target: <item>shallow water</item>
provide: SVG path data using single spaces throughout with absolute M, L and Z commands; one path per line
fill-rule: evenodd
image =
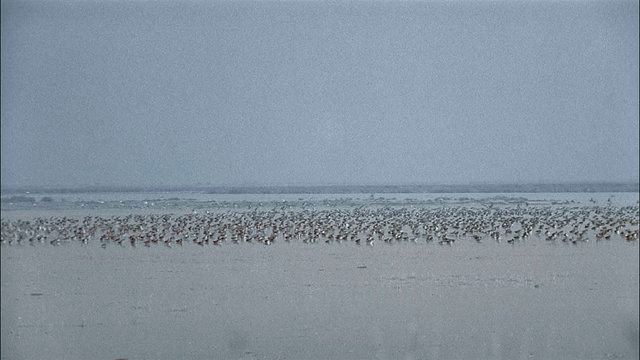
M 196 209 L 235 208 L 242 209 L 260 207 L 298 207 L 373 206 L 454 206 L 462 205 L 473 206 L 495 205 L 500 206 L 530 205 L 621 206 L 638 205 L 640 194 L 636 192 L 602 193 L 440 193 L 436 194 L 424 193 L 346 194 L 212 194 L 190 191 L 165 192 L 53 193 L 23 194 L 18 195 L 34 201 L 13 202 L 10 195 L 3 196 L 0 205 L 3 212 L 3 218 L 10 216 L 12 212 L 37 211 L 70 211 L 91 212 L 108 210 L 123 211 L 133 210 L 138 211 L 182 211 Z
M 289 243 L 241 245 L 132 248 L 112 245 L 102 249 L 98 243 L 71 243 L 60 246 L 2 246 L 2 359 L 151 359 L 330 359 L 420 359 L 638 358 L 638 242 L 613 241 L 575 245 L 530 241 L 508 246 L 504 244 L 464 242 L 451 246 L 405 243 L 381 246 L 358 246 L 352 243 L 315 244 Z

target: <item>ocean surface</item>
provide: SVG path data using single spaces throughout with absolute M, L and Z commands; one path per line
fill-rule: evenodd
M 539 193 L 382 193 L 324 194 L 214 194 L 201 191 L 172 191 L 168 192 L 94 192 L 64 193 L 48 192 L 11 194 L 2 196 L 0 206 L 3 211 L 20 210 L 82 210 L 121 209 L 182 210 L 229 207 L 267 207 L 298 206 L 311 207 L 334 206 L 435 206 L 460 205 L 471 206 L 496 205 L 572 205 L 605 206 L 609 205 L 620 206 L 637 205 L 639 200 L 639 192 L 591 192 Z

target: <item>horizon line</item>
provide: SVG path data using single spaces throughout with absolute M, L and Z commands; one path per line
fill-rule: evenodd
M 286 190 L 296 190 L 308 193 L 321 193 L 325 190 L 333 189 L 340 193 L 361 193 L 392 192 L 396 190 L 415 193 L 424 192 L 445 192 L 450 189 L 454 192 L 595 192 L 636 192 L 640 190 L 640 180 L 621 181 L 577 181 L 497 182 L 439 183 L 336 184 L 264 184 L 260 185 L 242 184 L 207 184 L 199 183 L 193 184 L 171 185 L 152 184 L 144 185 L 103 185 L 99 184 L 79 185 L 18 185 L 0 186 L 0 193 L 33 193 L 53 192 L 74 193 L 87 191 L 92 192 L 124 192 L 147 191 L 201 191 L 213 193 L 249 194 L 254 193 L 295 193 Z M 596 191 L 593 186 L 605 189 Z

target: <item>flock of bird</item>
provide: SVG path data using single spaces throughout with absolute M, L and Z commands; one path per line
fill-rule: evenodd
M 187 214 L 132 214 L 124 216 L 103 217 L 99 216 L 37 218 L 30 220 L 1 220 L 1 241 L 2 245 L 48 243 L 54 245 L 75 242 L 99 241 L 104 248 L 111 244 L 137 246 L 154 246 L 158 244 L 172 246 L 193 243 L 201 246 L 246 243 L 270 245 L 277 242 L 328 243 L 351 243 L 371 246 L 378 243 L 417 242 L 451 245 L 462 240 L 477 242 L 489 241 L 512 244 L 532 238 L 576 244 L 591 241 L 610 240 L 616 238 L 632 241 L 638 241 L 639 209 L 638 205 L 621 207 L 608 206 L 544 207 L 527 206 L 519 207 L 453 207 L 423 208 L 365 207 L 318 209 L 281 207 L 272 209 L 239 211 L 234 210 L 198 213 L 194 211 Z

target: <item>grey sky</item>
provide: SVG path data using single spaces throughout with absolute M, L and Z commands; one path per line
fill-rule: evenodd
M 638 180 L 639 142 L 638 2 L 610 1 L 576 2 L 364 2 L 345 4 L 322 2 L 42 2 L 2 1 L 1 69 L 2 185 L 172 185 L 206 183 L 219 185 L 362 184 Z

